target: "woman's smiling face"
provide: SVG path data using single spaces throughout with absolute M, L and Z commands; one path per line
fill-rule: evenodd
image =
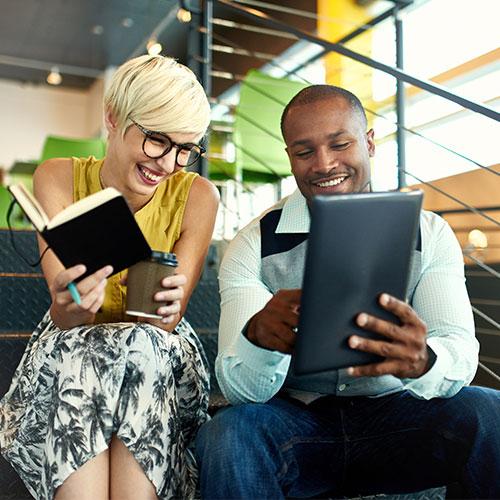
M 130 125 L 123 135 L 117 129 L 110 130 L 109 143 L 120 166 L 114 170 L 113 174 L 116 180 L 116 187 L 126 191 L 145 196 L 151 195 L 159 184 L 180 170 L 184 168 L 176 164 L 177 148 L 173 148 L 161 158 L 155 159 L 149 158 L 143 151 L 144 134 L 136 125 Z M 175 133 L 168 134 L 174 142 L 182 144 L 189 143 L 196 143 L 199 139 L 199 134 Z

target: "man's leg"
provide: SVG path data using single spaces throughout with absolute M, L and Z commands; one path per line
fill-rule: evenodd
M 417 400 L 406 392 L 377 399 L 363 398 L 356 399 L 347 407 L 343 416 L 344 428 L 347 437 L 346 460 L 349 465 L 346 472 L 346 482 L 351 493 L 408 492 L 459 481 L 469 498 L 500 498 L 500 392 L 478 387 L 466 387 L 455 396 L 448 399 Z M 322 413 L 329 414 L 327 407 L 317 409 Z
M 265 404 L 248 404 L 228 408 L 218 412 L 213 419 L 202 426 L 196 441 L 196 452 L 200 470 L 201 497 L 205 499 L 220 498 L 243 499 L 277 499 L 285 496 L 298 497 L 310 497 L 331 489 L 342 481 L 344 448 L 342 434 L 338 429 L 341 420 L 331 413 L 328 420 L 309 412 L 307 406 L 276 398 Z

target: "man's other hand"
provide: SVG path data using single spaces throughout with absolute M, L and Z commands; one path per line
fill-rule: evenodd
M 429 357 L 426 343 L 427 329 L 425 324 L 408 304 L 387 294 L 381 294 L 379 301 L 382 307 L 400 319 L 400 325 L 363 313 L 359 314 L 356 318 L 356 323 L 363 329 L 378 333 L 387 340 L 376 340 L 354 335 L 349 338 L 349 346 L 354 349 L 376 354 L 386 359 L 377 363 L 349 368 L 348 373 L 354 376 L 378 376 L 388 374 L 401 378 L 417 378 L 428 371 Z
M 301 289 L 293 289 L 291 290 L 282 290 L 278 291 L 262 310 L 255 314 L 248 323 L 247 330 L 247 338 L 256 345 L 271 350 L 273 350 L 288 354 L 292 353 L 296 338 L 295 330 L 298 324 L 298 315 L 300 303 Z

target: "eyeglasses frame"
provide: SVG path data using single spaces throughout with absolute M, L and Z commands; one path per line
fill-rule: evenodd
M 176 148 L 176 153 L 175 160 L 177 165 L 184 167 L 188 167 L 194 164 L 205 152 L 206 154 L 206 149 L 202 145 L 193 143 L 189 143 L 179 144 L 174 141 L 166 134 L 162 132 L 154 131 L 147 129 L 138 123 L 131 119 L 130 119 L 133 124 L 144 134 L 144 139 L 142 144 L 142 148 L 143 152 L 148 158 L 155 159 L 159 159 L 163 157 L 169 153 L 172 149 Z M 147 139 L 155 135 L 161 136 L 169 141 L 170 145 L 161 155 L 157 156 L 151 156 L 146 153 L 145 146 Z M 187 150 L 191 150 L 193 146 L 200 149 L 200 156 L 192 162 L 185 165 L 181 165 L 177 162 L 179 153 L 182 149 Z M 191 146 L 191 148 L 186 148 L 186 146 Z

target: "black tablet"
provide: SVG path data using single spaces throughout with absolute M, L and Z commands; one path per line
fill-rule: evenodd
M 354 320 L 358 313 L 364 312 L 397 322 L 395 317 L 379 306 L 378 297 L 383 291 L 401 299 L 405 299 L 411 257 L 419 236 L 419 218 L 423 195 L 421 191 L 401 192 L 364 193 L 314 197 L 311 209 L 311 225 L 306 256 L 297 340 L 293 357 L 294 372 L 299 375 L 370 363 L 380 360 L 378 356 L 351 349 L 346 340 L 354 334 L 372 338 L 377 336 L 357 327 Z

